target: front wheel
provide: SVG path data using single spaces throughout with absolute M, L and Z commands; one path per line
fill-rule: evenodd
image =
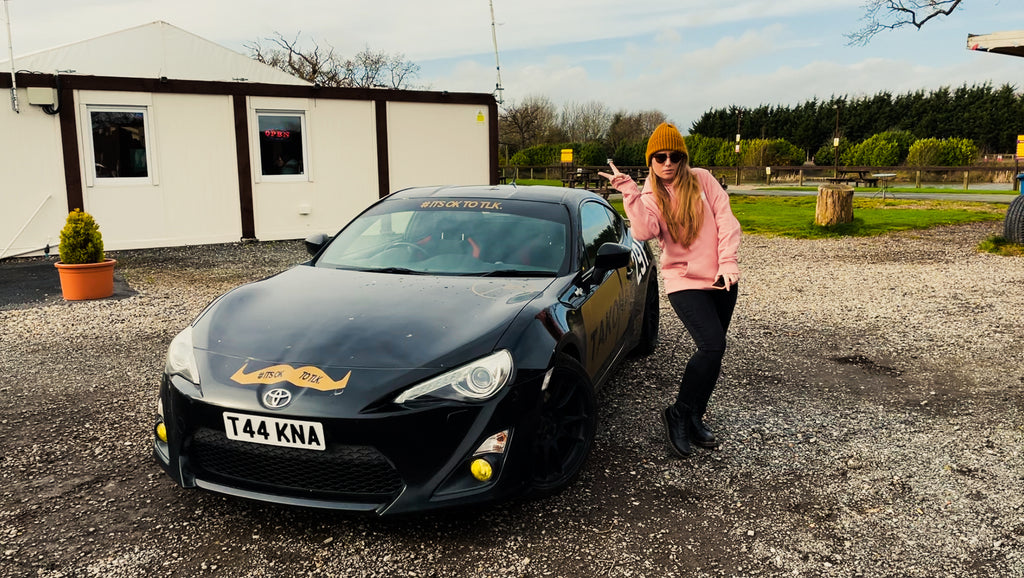
M 541 391 L 541 403 L 539 424 L 533 447 L 533 459 L 532 494 L 538 497 L 556 494 L 572 483 L 578 476 L 591 449 L 596 431 L 596 399 L 591 381 L 584 369 L 576 360 L 560 353 L 556 358 L 551 376 Z

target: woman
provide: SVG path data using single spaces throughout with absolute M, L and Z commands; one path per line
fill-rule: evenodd
M 675 403 L 664 410 L 662 416 L 672 449 L 683 458 L 692 453 L 691 443 L 704 447 L 717 447 L 718 441 L 702 420 L 718 378 L 726 345 L 726 334 L 737 299 L 739 272 L 737 256 L 741 233 L 739 223 L 731 211 L 728 195 L 711 173 L 703 169 L 689 167 L 686 143 L 674 124 L 661 123 L 650 136 L 646 151 L 646 160 L 651 172 L 641 192 L 633 180 L 611 164 L 612 173 L 599 173 L 622 193 L 634 237 L 640 240 L 657 239 L 661 248 L 661 272 L 665 289 L 671 304 L 696 344 L 697 349 L 687 363 Z

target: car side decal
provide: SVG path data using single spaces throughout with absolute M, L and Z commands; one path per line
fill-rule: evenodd
M 635 281 L 638 285 L 645 275 L 650 263 L 645 248 L 644 243 L 633 238 L 632 249 L 633 257 L 637 266 L 638 270 L 637 274 L 635 276 Z
M 325 391 L 343 390 L 346 386 L 351 375 L 351 370 L 339 380 L 333 380 L 321 369 L 310 366 L 295 368 L 285 364 L 277 365 L 246 373 L 247 362 L 231 376 L 231 380 L 243 385 L 263 384 L 268 385 L 287 381 L 293 385 Z

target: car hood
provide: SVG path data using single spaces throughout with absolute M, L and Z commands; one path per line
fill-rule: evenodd
M 268 279 L 240 287 L 219 298 L 196 322 L 193 332 L 194 346 L 209 355 L 245 360 L 249 370 L 273 364 L 354 369 L 402 370 L 452 367 L 492 351 L 501 335 L 525 306 L 551 284 L 552 278 L 493 278 L 390 274 L 298 266 Z

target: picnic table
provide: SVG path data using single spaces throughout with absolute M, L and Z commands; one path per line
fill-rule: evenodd
M 825 181 L 835 184 L 863 184 L 863 186 L 873 187 L 877 185 L 879 178 L 866 170 L 845 170 L 839 171 L 836 177 L 826 177 Z
M 607 199 L 611 190 L 608 189 L 608 181 L 599 175 L 599 171 L 582 167 L 569 171 L 563 175 L 562 180 L 563 186 L 570 188 L 583 188 L 600 194 Z

